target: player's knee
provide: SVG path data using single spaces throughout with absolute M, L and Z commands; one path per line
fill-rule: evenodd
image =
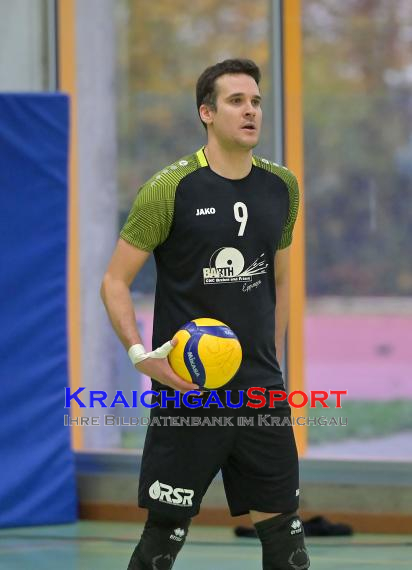
M 141 538 L 133 554 L 127 570 L 170 570 L 173 566 L 175 560 L 185 541 L 191 519 L 175 519 L 150 511 Z
M 295 512 L 278 515 L 255 524 L 256 530 L 262 545 L 263 570 L 307 570 L 310 566 L 309 557 L 305 546 L 303 525 L 296 512 Z

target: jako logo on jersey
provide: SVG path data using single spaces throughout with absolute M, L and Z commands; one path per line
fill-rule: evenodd
M 291 524 L 291 526 L 290 535 L 294 535 L 302 533 L 302 525 L 299 519 L 295 519 Z
M 207 215 L 215 214 L 216 212 L 215 208 L 213 207 L 209 208 L 201 208 L 196 210 L 196 216 Z
M 175 505 L 177 506 L 188 507 L 192 506 L 192 500 L 194 493 L 194 491 L 190 489 L 178 488 L 180 487 L 174 488 L 167 484 L 162 483 L 157 480 L 149 487 L 149 496 L 153 499 L 162 502 Z
M 184 529 L 179 528 L 175 528 L 177 529 L 174 529 L 174 534 L 171 534 L 169 538 L 172 540 L 179 542 L 180 542 L 183 540 L 185 533 Z
M 266 273 L 267 264 L 263 253 L 244 270 L 245 263 L 243 255 L 238 249 L 231 247 L 222 247 L 214 252 L 210 259 L 208 268 L 203 268 L 203 272 L 204 284 L 215 284 L 233 282 L 250 282 L 254 276 Z

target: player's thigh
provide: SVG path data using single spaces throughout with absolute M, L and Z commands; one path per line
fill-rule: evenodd
M 194 516 L 198 512 L 203 497 L 210 483 L 224 462 L 229 450 L 233 436 L 229 430 L 221 426 L 211 426 L 206 424 L 196 425 L 156 425 L 149 426 L 145 443 L 141 466 L 139 485 L 139 502 L 140 506 L 172 515 L 183 507 L 188 516 Z M 153 414 L 152 417 L 162 418 L 159 414 Z M 201 413 L 198 417 L 203 418 Z
M 235 446 L 222 470 L 227 497 L 232 514 L 241 514 L 252 510 L 263 513 L 277 513 L 290 512 L 296 510 L 298 506 L 299 486 L 299 478 L 298 457 L 289 408 L 284 408 L 277 410 L 267 410 L 255 416 L 253 425 L 239 427 Z

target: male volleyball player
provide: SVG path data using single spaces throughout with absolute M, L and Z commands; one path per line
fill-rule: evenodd
M 251 153 L 259 140 L 262 118 L 259 69 L 251 60 L 232 59 L 224 61 L 206 69 L 198 79 L 196 91 L 198 112 L 207 132 L 207 142 L 204 147 L 161 170 L 140 188 L 102 283 L 102 296 L 113 326 L 136 368 L 153 379 L 155 389 L 171 389 L 186 392 L 193 388 L 173 372 L 168 363 L 169 341 L 183 323 L 198 317 L 210 317 L 223 321 L 235 331 L 243 347 L 243 362 L 230 387 L 233 391 L 246 389 L 251 386 L 284 389 L 280 365 L 288 312 L 289 249 L 298 208 L 298 187 L 294 175 L 285 168 Z M 146 439 L 139 482 L 139 505 L 148 509 L 148 518 L 127 570 L 170 569 L 184 543 L 191 518 L 198 513 L 203 496 L 216 473 L 221 469 L 230 510 L 233 516 L 249 513 L 262 543 L 264 570 L 307 569 L 309 565 L 301 522 L 296 512 L 299 492 L 297 454 L 292 428 L 260 425 L 256 421 L 253 426 L 226 427 L 216 426 L 175 427 L 149 426 Z M 157 274 L 153 343 L 159 350 L 148 353 L 143 346 L 136 324 L 129 287 L 152 251 L 155 257 Z M 166 412 L 154 407 L 151 415 L 190 415 L 191 411 L 174 409 L 172 404 Z M 226 414 L 227 410 L 197 408 L 191 415 Z M 275 411 L 279 415 L 290 415 L 290 409 L 286 406 Z

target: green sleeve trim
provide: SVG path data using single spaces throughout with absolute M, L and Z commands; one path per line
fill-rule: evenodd
M 256 166 L 260 167 L 280 177 L 285 183 L 287 187 L 289 195 L 289 210 L 287 219 L 282 232 L 281 238 L 277 247 L 277 249 L 283 249 L 291 245 L 292 241 L 293 230 L 297 217 L 299 206 L 299 189 L 296 177 L 290 170 L 283 166 L 260 157 L 255 157 L 256 162 Z
M 196 152 L 196 156 L 199 164 L 201 167 L 206 167 L 208 166 L 208 162 L 205 155 L 204 150 L 205 147 L 204 146 Z
M 179 160 L 157 173 L 139 189 L 128 217 L 120 233 L 120 237 L 137 248 L 150 252 L 165 241 L 169 234 L 173 220 L 176 189 L 183 178 L 202 166 L 199 162 L 196 152 Z

